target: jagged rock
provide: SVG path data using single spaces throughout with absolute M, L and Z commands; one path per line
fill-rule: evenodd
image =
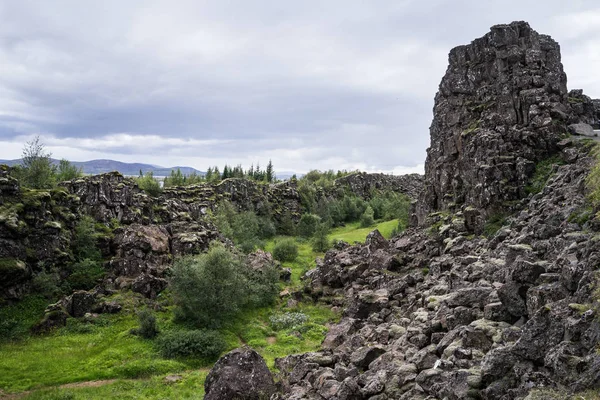
M 164 278 L 160 278 L 147 274 L 138 276 L 132 283 L 131 286 L 131 290 L 135 292 L 139 293 L 150 299 L 155 299 L 159 293 L 163 291 L 168 285 L 168 281 Z
M 228 400 L 232 399 L 247 400 L 257 400 L 268 399 L 276 390 L 273 378 L 264 361 L 260 355 L 250 348 L 243 348 L 233 350 L 220 358 L 208 374 L 204 385 L 205 389 L 205 400 Z
M 375 346 L 368 346 L 357 349 L 351 356 L 351 362 L 356 366 L 361 369 L 368 369 L 370 363 L 372 362 L 384 353 L 385 353 L 385 349 Z
M 514 22 L 510 24 L 492 26 L 491 32 L 467 45 L 454 48 L 449 54 L 449 67 L 442 81 L 435 101 L 433 122 L 431 128 L 431 142 L 425 165 L 425 188 L 416 211 L 418 222 L 423 225 L 428 214 L 434 211 L 451 210 L 456 207 L 473 208 L 485 217 L 496 211 L 506 202 L 518 199 L 525 194 L 523 190 L 534 170 L 535 163 L 556 151 L 556 145 L 567 128 L 560 109 L 567 110 L 566 76 L 561 65 L 559 44 L 547 36 L 538 34 L 525 22 Z M 472 226 L 476 221 L 471 217 L 466 226 Z

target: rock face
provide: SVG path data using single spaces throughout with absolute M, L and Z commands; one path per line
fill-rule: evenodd
M 248 348 L 236 349 L 228 353 L 219 359 L 208 375 L 205 382 L 205 400 L 258 400 L 269 399 L 276 389 L 272 376 L 265 362 L 260 355 L 253 350 Z
M 412 199 L 416 199 L 423 187 L 423 176 L 418 174 L 410 174 L 397 176 L 378 173 L 354 173 L 335 180 L 335 188 L 347 189 L 351 192 L 364 199 L 369 199 L 378 191 L 393 191 L 405 194 Z
M 418 223 L 423 224 L 429 213 L 444 210 L 455 211 L 471 207 L 481 215 L 480 221 L 502 208 L 507 203 L 523 197 L 525 187 L 535 168 L 535 163 L 556 152 L 558 142 L 565 133 L 568 114 L 566 78 L 561 61 L 559 44 L 548 36 L 538 34 L 525 22 L 514 22 L 507 25 L 495 25 L 488 34 L 467 45 L 457 47 L 450 51 L 448 68 L 435 99 L 434 118 L 430 129 L 431 141 L 425 165 L 425 190 L 421 197 L 416 214 Z

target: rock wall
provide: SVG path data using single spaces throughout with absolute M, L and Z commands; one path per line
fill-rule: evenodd
M 556 152 L 558 141 L 565 135 L 569 109 L 567 99 L 566 76 L 562 67 L 559 44 L 548 36 L 538 34 L 525 22 L 514 22 L 510 24 L 493 26 L 490 32 L 469 44 L 452 49 L 449 56 L 449 65 L 435 98 L 434 117 L 430 130 L 431 142 L 425 165 L 425 190 L 421 196 L 416 215 L 418 223 L 424 224 L 428 213 L 445 210 L 456 211 L 470 207 L 481 215 L 479 226 L 488 215 L 504 208 L 506 204 L 524 196 L 526 183 L 533 173 L 537 162 Z
M 335 188 L 349 191 L 364 199 L 368 200 L 378 192 L 387 191 L 392 191 L 405 194 L 412 199 L 416 199 L 423 187 L 424 176 L 417 174 L 409 174 L 397 176 L 378 173 L 354 173 L 335 180 Z

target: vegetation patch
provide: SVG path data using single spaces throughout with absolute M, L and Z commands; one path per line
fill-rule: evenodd
M 545 186 L 547 182 L 552 175 L 552 172 L 555 165 L 563 165 L 564 163 L 559 156 L 554 156 L 543 160 L 537 163 L 535 167 L 535 171 L 529 183 L 525 189 L 527 193 L 532 194 L 536 194 L 541 192 Z

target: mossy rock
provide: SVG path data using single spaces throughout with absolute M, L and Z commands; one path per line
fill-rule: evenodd
M 15 258 L 0 258 L 0 275 L 2 278 L 3 284 L 7 286 L 13 283 L 28 277 L 29 271 L 25 262 Z

